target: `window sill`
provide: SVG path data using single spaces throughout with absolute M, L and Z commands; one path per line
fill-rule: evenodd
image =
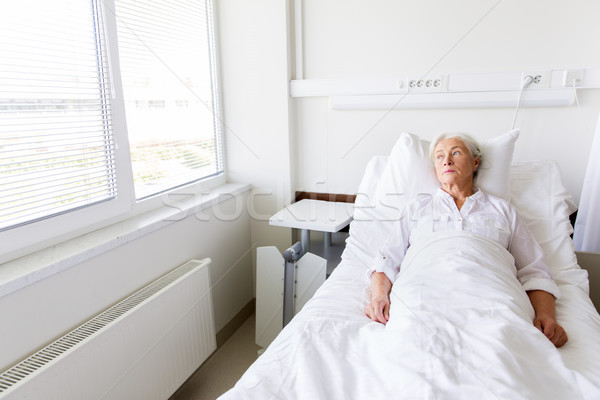
M 198 196 L 173 204 L 165 205 L 148 212 L 95 231 L 38 251 L 0 265 L 0 298 L 101 254 L 183 219 L 188 216 L 250 190 L 250 184 L 225 184 L 213 189 L 209 195 Z

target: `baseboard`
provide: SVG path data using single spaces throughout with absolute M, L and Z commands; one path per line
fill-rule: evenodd
M 255 298 L 250 301 L 216 334 L 217 350 L 238 330 L 241 326 L 255 311 Z

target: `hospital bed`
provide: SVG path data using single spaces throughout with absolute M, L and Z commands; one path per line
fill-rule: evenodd
M 533 309 L 510 268 L 512 259 L 509 253 L 476 235 L 445 233 L 418 248 L 410 249 L 392 293 L 391 319 L 386 326 L 369 320 L 363 313 L 369 298 L 368 266 L 408 200 L 420 193 L 428 193 L 438 188 L 427 153 L 428 143 L 415 135 L 402 133 L 389 156 L 376 156 L 368 163 L 356 197 L 355 213 L 341 263 L 314 296 L 283 330 L 231 390 L 220 399 L 512 399 L 600 399 L 600 318 L 589 297 L 587 272 L 578 266 L 571 237 L 572 227 L 568 218 L 575 210 L 574 202 L 563 185 L 557 164 L 552 161 L 533 161 L 512 163 L 512 154 L 519 131 L 512 131 L 482 143 L 483 160 L 477 183 L 480 188 L 509 200 L 519 210 L 544 250 L 546 261 L 561 292 L 557 305 L 557 318 L 569 335 L 569 342 L 560 349 L 555 348 L 532 324 Z

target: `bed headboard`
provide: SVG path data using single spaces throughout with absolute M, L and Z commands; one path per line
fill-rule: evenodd
M 354 203 L 356 199 L 356 195 L 346 194 L 325 193 L 317 192 L 295 191 L 295 202 L 299 201 L 303 199 L 309 199 L 333 202 Z

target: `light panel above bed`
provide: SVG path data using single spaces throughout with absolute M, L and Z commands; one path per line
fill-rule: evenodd
M 332 79 L 303 79 L 290 81 L 290 97 L 332 97 L 331 108 L 340 110 L 347 109 L 435 108 L 514 107 L 518 100 L 524 76 L 531 75 L 535 81 L 525 90 L 521 106 L 568 106 L 573 104 L 573 88 L 581 89 L 600 88 L 600 68 L 572 68 L 560 70 L 534 69 L 523 71 L 472 73 L 408 75 L 400 74 L 394 77 L 378 78 Z

